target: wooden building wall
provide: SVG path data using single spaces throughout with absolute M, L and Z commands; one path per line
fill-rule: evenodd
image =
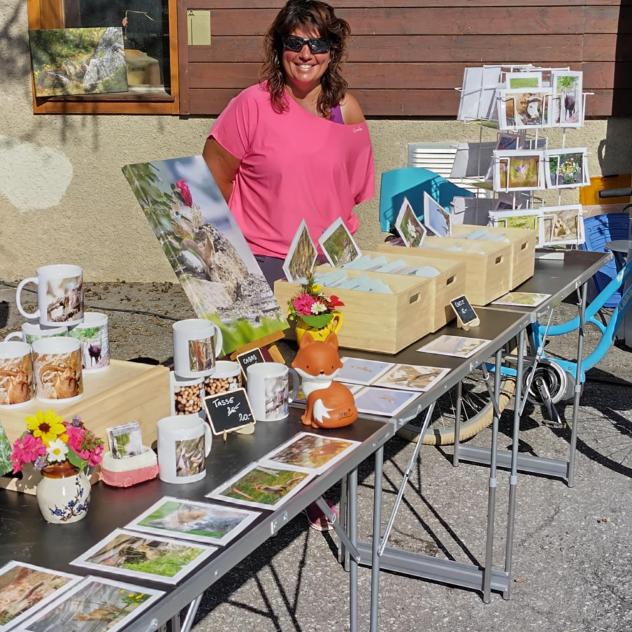
M 388 117 L 409 116 L 451 118 L 457 114 L 458 93 L 453 89 L 461 85 L 464 66 L 496 63 L 522 62 L 548 66 L 565 66 L 584 71 L 584 89 L 594 93 L 587 103 L 588 116 L 632 116 L 632 0 L 330 0 L 339 15 L 349 21 L 353 35 L 344 74 L 367 115 Z M 186 9 L 211 9 L 211 46 L 186 46 L 186 37 L 180 37 L 181 113 L 216 115 L 221 111 L 231 96 L 257 80 L 261 57 L 262 37 L 280 7 L 285 3 L 281 0 L 181 0 L 180 17 L 184 18 Z

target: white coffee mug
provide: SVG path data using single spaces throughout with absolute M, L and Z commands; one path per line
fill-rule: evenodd
M 223 341 L 221 330 L 214 324 L 206 319 L 187 319 L 173 323 L 174 371 L 179 376 L 189 378 L 204 377 L 213 373 L 216 359 L 221 354 Z
M 67 335 L 68 328 L 66 326 L 62 326 L 46 328 L 37 323 L 22 323 L 20 331 L 11 332 L 5 337 L 4 341 L 15 340 L 19 340 L 31 344 L 36 340 L 46 337 L 57 336 L 63 336 Z
M 27 319 L 39 319 L 40 325 L 55 326 L 61 324 L 70 325 L 80 323 L 83 319 L 83 272 L 81 267 L 75 265 L 61 264 L 43 266 L 37 269 L 37 276 L 24 279 L 18 284 L 16 292 L 16 304 L 19 312 Z M 37 284 L 37 310 L 31 313 L 24 310 L 21 301 L 21 294 L 24 286 L 30 283 Z
M 83 391 L 81 350 L 79 341 L 70 337 L 49 337 L 37 340 L 32 344 L 33 367 L 37 399 L 47 402 L 68 401 L 78 399 Z
M 205 478 L 205 460 L 211 451 L 212 437 L 210 427 L 198 415 L 168 416 L 157 423 L 159 474 L 161 480 L 168 483 L 181 484 L 194 482 Z
M 75 326 L 70 329 L 68 335 L 80 341 L 83 367 L 84 371 L 94 371 L 104 369 L 108 367 L 110 363 L 109 336 L 108 335 L 108 315 L 96 312 L 85 312 L 83 322 Z
M 0 342 L 0 407 L 14 407 L 21 406 L 29 402 L 33 397 L 33 370 L 31 356 L 31 347 L 26 342 Z
M 256 421 L 274 421 L 285 419 L 289 414 L 289 402 L 296 399 L 300 380 L 296 372 L 283 364 L 274 362 L 251 364 L 247 369 L 247 392 Z M 292 374 L 292 394 L 289 393 L 289 374 Z

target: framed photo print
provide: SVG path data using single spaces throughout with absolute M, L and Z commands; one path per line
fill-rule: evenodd
M 343 265 L 350 262 L 359 257 L 361 253 L 353 237 L 341 218 L 339 218 L 323 232 L 318 241 L 327 259 L 334 267 Z
M 451 233 L 451 217 L 447 210 L 442 207 L 434 198 L 424 191 L 423 195 L 424 205 L 424 226 L 435 235 L 439 237 L 449 236 Z
M 541 227 L 542 245 L 582 244 L 585 240 L 584 225 L 581 205 L 565 205 L 567 206 L 549 207 L 540 208 L 541 218 Z
M 499 90 L 499 126 L 500 130 L 538 128 L 550 126 L 551 101 L 552 93 L 550 89 L 541 88 L 535 89 L 525 89 Z
M 308 230 L 305 220 L 302 220 L 292 241 L 286 258 L 283 265 L 283 270 L 288 281 L 293 282 L 304 282 L 313 270 L 317 257 L 317 250 Z
M 548 188 L 573 188 L 581 186 L 587 186 L 590 182 L 588 172 L 587 163 L 586 148 L 564 148 L 566 149 L 546 150 L 544 156 L 546 165 L 545 170 L 546 184 Z
M 552 123 L 554 126 L 565 127 L 579 127 L 583 125 L 584 114 L 583 109 L 583 74 L 581 71 L 559 70 L 553 70 L 551 73 L 551 81 L 553 93 L 552 100 L 552 108 L 553 112 Z
M 544 188 L 543 162 L 543 152 L 535 150 L 507 150 L 494 152 L 494 164 L 493 185 L 494 191 L 526 191 Z
M 395 227 L 406 247 L 419 247 L 423 242 L 427 233 L 426 229 L 415 214 L 408 200 L 405 197 L 395 222 Z

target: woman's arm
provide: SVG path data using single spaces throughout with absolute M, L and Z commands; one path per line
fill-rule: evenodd
M 341 103 L 341 109 L 344 123 L 348 125 L 360 123 L 365 121 L 365 118 L 361 108 L 356 98 L 351 93 L 347 92 Z
M 240 161 L 225 149 L 213 138 L 209 137 L 204 145 L 203 156 L 227 204 L 232 192 L 233 184 L 235 177 L 240 165 Z

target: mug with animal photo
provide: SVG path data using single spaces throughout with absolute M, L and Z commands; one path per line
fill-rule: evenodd
M 70 329 L 68 335 L 80 341 L 83 367 L 84 371 L 93 371 L 108 368 L 110 361 L 109 336 L 108 333 L 108 317 L 106 314 L 94 312 L 85 312 L 83 322 Z
M 33 397 L 33 372 L 31 356 L 31 346 L 24 342 L 9 341 L 11 342 L 0 342 L 0 407 L 15 407 L 27 404 Z
M 223 341 L 221 330 L 209 320 L 205 319 L 192 318 L 179 321 L 173 324 L 174 372 L 180 377 L 189 378 L 206 377 L 214 372 L 216 360 L 221 354 Z
M 106 433 L 110 452 L 114 458 L 119 459 L 140 455 L 144 450 L 142 442 L 142 435 L 140 425 L 136 420 L 131 422 L 106 429 Z
M 36 389 L 36 397 L 40 400 L 47 402 L 56 402 L 60 400 L 69 400 L 78 399 L 83 391 L 81 350 L 79 341 L 69 337 L 50 337 L 35 341 L 32 346 L 33 366 Z
M 37 275 L 23 280 L 18 284 L 16 291 L 16 305 L 20 313 L 27 319 L 38 319 L 41 325 L 53 327 L 62 324 L 70 326 L 82 322 L 84 306 L 83 272 L 81 267 L 74 265 L 56 264 L 43 266 L 37 269 Z M 21 298 L 23 288 L 30 283 L 37 285 L 37 309 L 33 312 L 27 312 L 22 305 Z

